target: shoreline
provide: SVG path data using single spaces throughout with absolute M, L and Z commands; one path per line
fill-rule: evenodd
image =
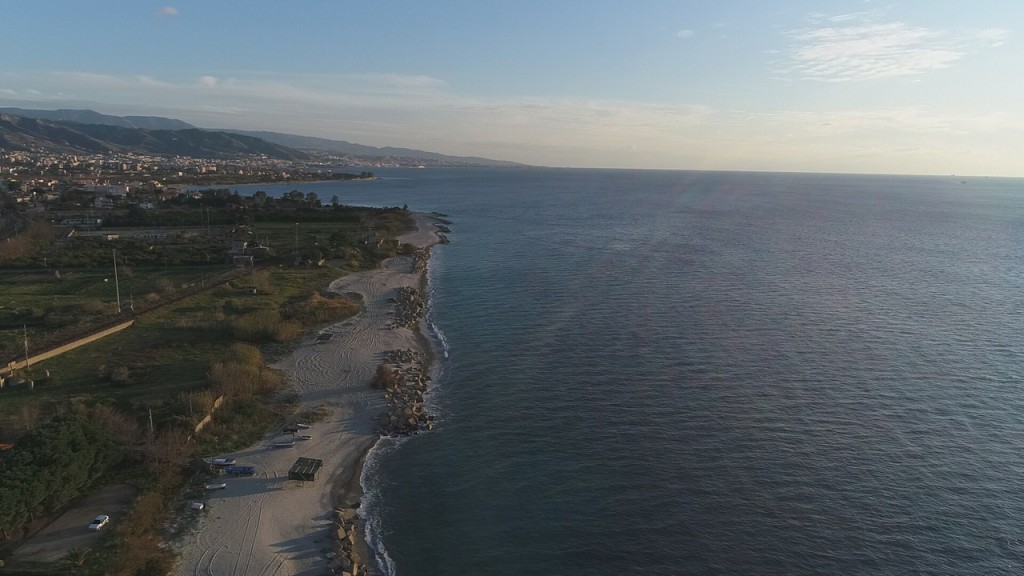
M 417 246 L 419 253 L 387 259 L 379 268 L 344 276 L 331 282 L 330 291 L 360 300 L 361 310 L 357 316 L 326 327 L 297 344 L 275 367 L 287 374 L 299 398 L 299 413 L 319 412 L 325 416 L 308 431 L 311 438 L 285 449 L 273 447 L 276 440 L 292 438 L 274 432 L 253 446 L 228 456 L 257 469 L 252 477 L 227 477 L 228 488 L 207 494 L 205 509 L 192 532 L 178 543 L 180 559 L 175 573 L 182 576 L 200 573 L 234 573 L 320 575 L 325 573 L 378 574 L 374 552 L 364 542 L 365 521 L 358 513 L 364 492 L 361 481 L 367 457 L 382 438 L 379 415 L 393 409 L 386 391 L 373 385 L 377 367 L 399 351 L 414 350 L 423 360 L 422 364 L 428 371 L 436 358 L 431 339 L 424 333 L 423 307 L 415 323 L 397 321 L 411 311 L 403 311 L 400 295 L 413 288 L 426 295 L 427 269 L 431 246 L 446 242 L 447 222 L 441 214 L 415 212 L 415 229 L 399 237 L 400 242 Z M 315 481 L 287 480 L 288 470 L 297 457 L 320 459 L 324 463 Z M 319 334 L 332 334 L 330 340 L 318 341 Z

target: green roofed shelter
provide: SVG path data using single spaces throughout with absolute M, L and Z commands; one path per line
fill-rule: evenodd
M 323 461 L 319 459 L 315 459 L 299 457 L 289 471 L 288 476 L 289 480 L 314 481 L 319 471 L 323 465 Z

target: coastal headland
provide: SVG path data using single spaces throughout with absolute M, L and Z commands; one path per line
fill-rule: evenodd
M 310 335 L 276 365 L 291 381 L 299 397 L 299 412 L 319 415 L 299 437 L 279 430 L 255 445 L 229 456 L 257 471 L 250 477 L 228 477 L 226 488 L 208 492 L 197 528 L 180 541 L 177 574 L 289 575 L 364 574 L 371 557 L 362 538 L 362 528 L 356 511 L 362 494 L 359 479 L 365 455 L 383 434 L 400 434 L 427 428 L 431 422 L 421 407 L 431 352 L 422 331 L 422 311 L 429 247 L 447 240 L 445 222 L 439 215 L 416 213 L 416 229 L 398 238 L 420 249 L 416 254 L 390 258 L 379 269 L 351 274 L 333 281 L 328 289 L 358 301 L 363 307 L 359 315 Z M 322 460 L 323 467 L 314 481 L 288 480 L 288 471 L 299 457 Z M 374 387 L 381 370 L 398 370 L 400 378 L 391 388 Z

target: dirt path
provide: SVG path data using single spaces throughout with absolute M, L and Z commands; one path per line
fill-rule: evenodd
M 112 529 L 127 509 L 135 495 L 136 491 L 134 487 L 123 484 L 109 485 L 82 499 L 77 505 L 63 513 L 59 517 L 19 546 L 10 559 L 10 565 L 15 568 L 19 562 L 56 562 L 63 558 L 74 548 L 91 548 L 103 533 Z M 111 517 L 110 523 L 100 531 L 92 531 L 87 529 L 92 520 L 101 513 Z

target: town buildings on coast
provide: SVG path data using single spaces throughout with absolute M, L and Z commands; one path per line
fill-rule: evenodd
M 258 156 L 219 159 L 148 155 L 135 153 L 85 154 L 57 153 L 49 151 L 5 151 L 0 148 L 0 185 L 11 202 L 30 205 L 58 200 L 63 192 L 78 190 L 94 194 L 102 205 L 113 202 L 129 193 L 152 194 L 178 194 L 180 187 L 212 186 L 232 184 L 323 180 L 345 178 L 370 178 L 373 174 L 364 170 L 355 174 L 338 172 L 337 168 L 346 158 L 328 156 L 306 161 L 288 161 Z M 393 163 L 381 158 L 380 165 L 387 166 Z

